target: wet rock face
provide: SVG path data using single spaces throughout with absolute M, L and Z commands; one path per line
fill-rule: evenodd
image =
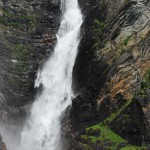
M 72 124 L 76 127 L 77 131 L 79 128 L 81 131 L 82 126 L 85 125 L 90 124 L 93 119 L 93 122 L 96 118 L 96 111 L 95 106 L 96 108 L 96 103 L 94 101 L 93 102 L 91 98 L 87 96 L 88 97 L 83 97 L 79 95 L 80 96 L 77 96 L 74 100 L 73 98 L 72 107 L 71 114 L 71 118 L 74 118 L 72 123 L 74 123 Z M 80 129 L 79 127 L 80 125 Z
M 104 5 L 98 5 L 96 1 L 89 1 L 91 0 L 84 1 L 80 0 L 79 3 L 83 12 L 84 17 L 84 21 L 81 30 L 81 38 L 82 38 L 80 43 L 79 50 L 75 64 L 73 72 L 74 90 L 77 93 L 81 92 L 79 91 L 91 87 L 92 87 L 95 89 L 100 88 L 100 87 L 105 79 L 105 77 L 100 73 L 99 73 L 98 69 L 101 69 L 101 72 L 104 72 L 107 67 L 107 64 L 105 58 L 101 57 L 97 58 L 95 56 L 95 48 L 93 47 L 94 43 L 94 36 L 93 27 L 93 23 L 95 19 L 105 20 L 106 18 L 106 11 L 102 11 L 107 7 Z M 97 82 L 100 84 L 95 84 L 95 82 Z
M 139 99 L 140 103 L 133 102 L 130 110 L 126 109 L 121 115 L 127 117 L 128 113 L 131 117 L 132 122 L 125 122 L 125 119 L 122 119 L 122 123 L 116 120 L 111 124 L 113 130 L 131 142 L 139 141 L 140 144 L 144 139 L 147 143 L 148 136 L 146 132 L 149 132 L 149 121 L 150 115 L 148 92 L 150 87 L 148 86 L 149 80 L 144 78 L 145 74 L 150 70 L 150 47 L 149 43 L 150 37 L 150 27 L 149 23 L 150 19 L 150 10 L 149 12 L 150 3 L 148 0 L 144 1 L 138 0 L 136 1 L 112 0 L 101 1 L 79 0 L 85 19 L 82 28 L 82 39 L 79 47 L 79 51 L 74 68 L 73 74 L 73 78 L 75 94 L 79 95 L 73 100 L 70 118 L 71 120 L 72 126 L 81 125 L 83 128 L 89 126 L 89 122 L 93 124 L 104 120 L 115 111 L 119 109 L 127 101 L 133 99 L 134 96 Z M 90 99 L 83 95 L 87 90 L 91 95 Z M 139 120 L 139 115 L 142 121 Z M 143 84 L 143 79 L 144 81 L 144 87 Z
M 60 1 L 56 0 L 50 1 L 45 0 L 43 1 L 11 1 L 4 0 L 6 1 L 0 1 L 0 29 L 1 27 L 0 36 L 0 64 L 1 68 L 0 73 L 0 92 L 3 96 L 5 100 L 5 104 L 0 104 L 6 106 L 1 108 L 4 109 L 4 112 L 8 112 L 8 116 L 12 116 L 16 118 L 18 116 L 23 117 L 30 107 L 28 106 L 34 99 L 35 92 L 34 87 L 34 82 L 36 73 L 40 64 L 42 64 L 51 53 L 56 42 L 56 33 L 58 29 L 60 20 Z

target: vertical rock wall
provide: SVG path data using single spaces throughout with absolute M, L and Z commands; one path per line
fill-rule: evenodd
M 18 1 L 12 0 L 8 1 L 0 0 L 0 29 L 1 27 L 0 36 L 0 92 L 1 94 L 0 99 L 1 111 L 3 111 L 2 119 L 6 121 L 12 117 L 17 119 L 18 116 L 24 116 L 28 110 L 28 106 L 34 99 L 35 92 L 34 87 L 34 82 L 39 65 L 43 63 L 53 50 L 56 40 L 56 32 L 57 32 L 60 20 L 60 1 L 55 0 L 51 1 L 47 0 L 39 1 L 28 1 L 24 0 Z

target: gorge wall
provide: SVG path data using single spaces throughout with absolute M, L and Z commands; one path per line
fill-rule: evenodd
M 52 51 L 56 41 L 56 33 L 58 29 L 60 21 L 60 1 L 49 1 L 45 0 L 40 2 L 41 1 L 28 1 L 22 0 L 18 2 L 14 0 L 9 1 L 5 0 L 0 1 L 0 48 L 1 53 L 0 56 L 1 71 L 0 69 L 0 80 L 1 84 L 0 89 L 0 93 L 1 119 L 10 122 L 19 117 L 23 117 L 28 110 L 28 105 L 33 101 L 35 92 L 34 87 L 34 82 L 36 73 L 39 65 L 43 63 Z
M 141 145 L 144 143 L 149 143 L 149 103 L 150 67 L 150 47 L 149 43 L 150 37 L 150 9 L 149 11 L 150 2 L 137 0 L 133 1 L 100 1 L 81 1 L 81 6 L 83 7 L 83 11 L 86 15 L 83 27 L 81 46 L 79 48 L 79 52 L 74 69 L 74 88 L 77 93 L 77 97 L 73 101 L 70 115 L 71 121 L 71 128 L 75 133 L 76 141 L 70 149 L 115 149 L 134 149 L 135 147 L 129 144 L 137 145 Z M 119 140 L 118 134 L 121 138 L 119 143 L 115 138 Z M 139 149 L 141 148 L 137 147 L 135 148 Z
M 150 98 L 150 18 L 150 0 L 79 0 L 80 5 L 84 16 L 84 22 L 82 26 L 81 39 L 78 55 L 74 66 L 73 77 L 73 87 L 76 96 L 64 114 L 66 116 L 62 120 L 62 127 L 63 135 L 66 139 L 70 150 L 123 149 L 134 149 L 136 145 L 144 145 L 149 143 L 150 113 L 149 102 Z M 47 58 L 53 50 L 56 40 L 56 33 L 58 29 L 60 21 L 60 0 L 46 0 L 40 1 L 32 0 L 8 0 L 1 0 L 0 3 L 0 83 L 0 117 L 3 122 L 10 123 L 14 123 L 25 117 L 29 110 L 35 94 L 34 83 L 35 76 L 38 68 Z M 148 146 L 143 146 L 142 148 L 148 149 Z

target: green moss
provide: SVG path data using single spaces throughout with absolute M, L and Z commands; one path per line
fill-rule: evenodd
M 32 83 L 28 80 L 29 76 L 29 71 L 33 69 L 32 68 L 33 66 L 29 63 L 32 61 L 31 58 L 32 54 L 35 53 L 33 45 L 31 44 L 27 41 L 23 41 L 20 39 L 24 39 L 28 37 L 28 34 L 32 34 L 35 28 L 38 24 L 37 23 L 37 18 L 41 18 L 39 17 L 37 12 L 35 13 L 34 14 L 34 10 L 30 9 L 27 5 L 26 10 L 24 10 L 15 12 L 8 9 L 3 9 L 0 18 L 0 24 L 1 32 L 0 30 L 1 41 L 3 41 L 7 47 L 11 52 L 9 55 L 10 57 L 11 62 L 7 62 L 10 64 L 8 65 L 10 72 L 11 70 L 10 77 L 8 74 L 7 78 L 6 76 L 8 84 L 14 87 L 26 88 L 27 90 L 27 87 L 31 86 Z M 14 39 L 15 43 L 8 39 L 9 38 L 14 37 Z M 9 36 L 7 39 L 7 30 L 9 32 Z
M 2 16 L 0 16 L 0 24 L 6 24 L 6 19 Z
M 30 28 L 34 27 L 37 23 L 37 19 L 33 12 L 31 12 L 28 14 L 19 14 L 21 13 L 16 14 L 16 13 L 14 14 L 7 11 L 4 11 L 3 14 L 3 16 L 0 16 L 0 22 L 1 24 L 5 24 L 7 26 L 11 26 L 15 28 L 24 29 L 25 27 L 29 28 L 30 26 Z
M 98 138 L 94 136 L 82 135 L 81 134 L 81 139 L 87 140 L 91 142 L 92 143 L 94 143 L 98 141 Z
M 21 88 L 26 88 L 28 87 L 30 83 L 27 82 L 28 75 L 27 77 L 28 72 L 31 68 L 31 65 L 29 61 L 32 53 L 33 53 L 33 49 L 31 44 L 18 44 L 16 45 L 9 45 L 8 48 L 11 49 L 12 53 L 11 56 L 13 60 L 15 60 L 14 62 L 10 63 L 10 68 L 12 69 L 9 69 L 14 71 L 12 72 L 16 75 L 14 76 L 13 76 L 8 79 L 9 83 L 13 86 L 17 86 L 16 85 Z
M 93 150 L 94 150 L 94 146 L 95 146 L 99 143 L 107 143 L 102 145 L 105 147 L 103 147 L 104 149 L 113 150 L 119 149 L 122 150 L 146 150 L 146 147 L 144 146 L 140 147 L 132 145 L 129 144 L 127 140 L 126 140 L 116 133 L 109 128 L 109 124 L 123 111 L 131 104 L 132 100 L 128 100 L 116 113 L 114 113 L 101 123 L 90 127 L 85 129 L 85 134 L 84 134 L 80 136 L 82 143 L 82 144 L 86 144 L 86 146 L 88 146 Z M 121 121 L 131 121 L 130 116 L 125 114 L 124 113 L 121 117 Z
M 127 124 L 131 122 L 132 121 L 129 115 L 124 114 L 120 116 L 117 120 L 117 122 L 122 122 L 124 125 L 126 123 Z
M 107 142 L 105 141 L 109 142 L 108 147 L 106 144 L 104 148 L 106 147 L 107 149 L 114 150 L 118 149 L 119 145 L 121 145 L 123 146 L 119 149 L 122 150 L 146 150 L 146 147 L 144 146 L 141 147 L 128 144 L 128 142 L 120 136 L 114 132 L 107 126 L 101 125 L 103 124 L 99 124 L 88 128 L 86 128 L 86 132 L 85 135 L 81 135 L 81 138 L 83 142 L 82 144 L 87 142 L 88 144 L 84 144 L 86 145 L 84 146 L 89 148 L 90 146 L 88 145 L 90 143 L 91 146 L 92 144 L 93 143 Z M 88 134 L 92 131 L 95 131 L 93 130 L 98 130 L 100 131 L 100 135 L 98 137 L 90 135 Z
M 104 120 L 102 124 L 107 125 L 113 120 L 123 111 L 124 111 L 124 110 L 128 105 L 129 107 L 129 105 L 132 101 L 133 100 L 129 100 L 116 112 L 111 114 L 113 115 L 109 116 L 106 120 Z
M 106 25 L 106 23 L 104 22 L 102 22 L 97 19 L 95 19 L 93 23 L 93 31 L 95 43 L 93 47 L 94 48 L 98 49 L 102 43 L 101 38 L 103 34 L 103 30 L 105 29 Z
M 12 47 L 12 57 L 15 59 L 21 60 L 19 59 L 23 60 L 27 60 L 30 56 L 32 52 L 32 46 L 29 44 L 24 45 L 22 44 L 18 44 Z
M 82 149 L 83 150 L 92 150 L 91 147 L 86 144 L 79 143 L 79 144 Z
M 87 146 L 86 142 L 87 143 L 92 147 L 92 149 L 94 148 L 90 145 L 94 144 L 95 144 L 95 145 L 99 143 L 100 144 L 102 142 L 107 143 L 109 143 L 104 146 L 108 148 L 106 149 L 115 150 L 116 150 L 119 144 L 121 143 L 127 145 L 127 141 L 125 140 L 117 134 L 111 130 L 108 126 L 104 126 L 104 125 L 99 124 L 88 128 L 86 128 L 86 132 L 85 135 L 81 135 L 81 140 L 83 144 L 84 142 Z M 89 134 L 93 131 L 99 131 L 99 133 L 100 131 L 99 136 L 96 136 Z
M 23 61 L 19 61 L 14 65 L 15 73 L 20 76 L 21 76 L 25 74 L 27 72 L 28 68 L 28 63 L 22 62 Z
M 131 40 L 131 36 L 129 36 L 125 38 L 123 42 L 125 46 L 128 45 L 129 41 Z
M 20 23 L 13 20 L 13 21 L 8 19 L 8 17 L 6 16 L 0 16 L 0 24 L 6 25 L 7 26 L 11 26 L 19 28 L 21 26 Z
M 146 94 L 146 90 L 150 88 L 150 69 L 147 69 L 143 78 L 143 81 L 141 83 L 140 90 L 138 91 L 138 95 L 145 95 Z
M 131 50 L 127 47 L 129 43 L 133 38 L 132 36 L 129 36 L 124 39 L 124 40 L 117 44 L 117 48 L 119 51 L 121 55 L 125 53 L 130 51 Z
M 30 57 L 30 56 L 32 53 L 32 46 L 29 44 L 24 45 L 22 44 L 18 44 L 14 46 L 11 46 L 12 52 L 12 58 L 16 60 L 17 60 L 17 62 L 12 64 L 12 68 L 13 68 L 16 74 L 16 75 L 21 76 L 25 74 L 26 74 L 27 70 L 28 72 L 29 66 L 30 66 L 28 61 Z
M 88 132 L 88 131 L 92 130 L 96 130 L 99 129 L 100 131 L 100 136 L 97 138 L 93 136 L 90 136 L 90 137 L 92 141 L 92 142 L 96 142 L 98 140 L 108 140 L 115 143 L 125 142 L 126 144 L 126 141 L 118 135 L 112 131 L 112 130 L 107 127 L 109 126 L 104 126 L 100 124 L 101 125 L 96 125 L 86 129 L 87 134 Z
M 85 141 L 92 143 L 99 143 L 101 141 L 105 142 L 103 141 L 109 142 L 109 147 L 106 148 L 112 150 L 118 149 L 117 148 L 119 144 L 129 145 L 128 144 L 128 142 L 120 136 L 110 129 L 108 125 L 109 125 L 109 123 L 113 120 L 126 108 L 127 108 L 132 101 L 131 100 L 127 101 L 116 113 L 114 113 L 109 117 L 101 123 L 90 127 L 85 129 L 85 134 L 81 135 L 82 142 L 83 140 L 85 144 L 87 142 Z M 128 115 L 124 115 L 122 119 L 129 120 L 130 117 Z M 97 136 L 96 136 L 92 133 L 95 133 L 95 131 Z M 100 133 L 97 133 L 98 132 Z

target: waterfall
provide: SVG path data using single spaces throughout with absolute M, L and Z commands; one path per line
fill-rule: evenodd
M 19 150 L 62 150 L 61 135 L 61 131 L 60 118 L 62 113 L 67 107 L 71 102 L 71 97 L 74 95 L 71 88 L 72 84 L 72 73 L 73 67 L 77 53 L 77 50 L 79 42 L 80 29 L 82 22 L 82 15 L 78 5 L 78 0 L 61 0 L 61 6 L 62 18 L 59 30 L 57 34 L 57 43 L 53 53 L 46 62 L 41 70 L 39 69 L 35 83 L 35 85 L 38 89 L 42 84 L 42 91 L 35 100 L 31 110 L 31 114 L 26 123 L 21 135 L 21 145 Z

